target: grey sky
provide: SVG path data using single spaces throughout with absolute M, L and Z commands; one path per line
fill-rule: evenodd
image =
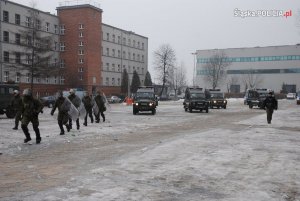
M 295 0 L 192 0 L 104 0 L 100 1 L 90 1 L 99 3 L 103 13 L 103 22 L 116 27 L 131 31 L 149 38 L 149 68 L 152 78 L 156 78 L 153 63 L 153 52 L 158 49 L 160 45 L 167 43 L 171 45 L 176 52 L 177 60 L 179 64 L 183 62 L 187 71 L 189 79 L 189 83 L 192 83 L 192 74 L 194 63 L 191 53 L 201 49 L 248 47 L 262 46 L 291 45 L 300 43 L 300 29 L 296 25 L 296 20 L 300 21 L 299 13 L 300 7 L 299 1 Z M 249 10 L 253 11 L 262 10 L 275 10 L 292 11 L 292 17 L 248 17 L 244 18 L 238 17 L 234 17 L 234 9 L 244 10 Z M 37 4 L 37 8 L 52 13 L 56 13 L 55 8 L 59 6 L 59 2 L 65 2 L 60 0 L 34 0 Z M 25 5 L 30 5 L 31 0 L 11 0 Z

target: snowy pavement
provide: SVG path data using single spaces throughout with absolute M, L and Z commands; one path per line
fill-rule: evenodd
M 89 124 L 87 128 L 82 126 L 79 131 L 73 130 L 64 136 L 58 136 L 59 132 L 55 117 L 51 117 L 49 108 L 41 116 L 40 126 L 42 135 L 42 145 L 22 145 L 23 135 L 21 130 L 15 131 L 11 130 L 14 121 L 1 117 L 0 122 L 1 135 L 0 150 L 1 154 L 0 175 L 0 200 L 43 200 L 47 201 L 66 200 L 162 200 L 198 200 L 251 201 L 256 200 L 300 201 L 300 195 L 300 107 L 296 105 L 294 101 L 283 100 L 279 102 L 279 110 L 274 113 L 272 124 L 267 125 L 265 111 L 244 106 L 241 99 L 230 99 L 227 110 L 212 109 L 209 113 L 189 113 L 183 111 L 182 102 L 160 102 L 156 115 L 132 115 L 132 108 L 121 104 L 113 105 L 107 113 L 107 122 L 98 124 Z M 29 175 L 18 175 L 19 171 Z

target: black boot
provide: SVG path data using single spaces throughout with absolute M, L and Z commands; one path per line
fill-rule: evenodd
M 86 126 L 87 126 L 87 122 L 84 122 L 83 125 Z
M 69 132 L 71 128 L 70 125 L 66 124 L 65 125 L 66 127 L 68 132 Z
M 61 130 L 60 135 L 64 135 L 64 131 L 63 124 L 61 123 L 58 124 L 60 129 Z
M 40 144 L 41 140 L 40 132 L 38 127 L 36 126 L 33 127 L 33 128 L 35 132 L 36 136 L 36 144 Z
M 29 134 L 28 127 L 26 125 L 22 125 L 21 127 L 23 131 L 26 138 L 24 139 L 24 143 L 26 143 L 30 141 L 31 141 L 30 132 Z

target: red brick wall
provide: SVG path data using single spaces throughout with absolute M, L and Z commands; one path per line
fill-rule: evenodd
M 66 87 L 62 85 L 58 85 L 42 84 L 34 84 L 33 87 L 33 96 L 37 97 L 36 96 L 38 92 L 39 96 L 40 97 L 52 95 L 55 95 L 58 90 L 64 90 L 65 88 Z M 25 83 L 20 83 L 19 86 L 21 94 L 25 88 L 31 88 L 31 84 Z
M 83 6 L 69 7 L 64 7 L 58 8 L 58 14 L 61 24 L 65 25 L 65 35 L 61 36 L 60 41 L 65 43 L 66 47 L 65 52 L 61 52 L 61 58 L 65 60 L 65 83 L 75 88 L 79 87 L 89 91 L 90 92 L 92 91 L 92 87 L 99 87 L 101 84 L 102 45 L 102 10 L 92 7 L 88 5 L 81 5 Z M 85 50 L 83 56 L 78 55 L 79 48 Z M 79 59 L 81 58 L 85 59 L 83 64 L 79 64 Z M 83 41 L 83 47 L 81 48 L 79 46 L 79 41 Z M 83 73 L 78 72 L 78 68 L 83 67 Z M 79 30 L 79 24 L 83 24 L 84 28 Z M 83 80 L 78 79 L 80 74 L 84 75 L 83 76 Z M 81 31 L 84 37 L 80 38 L 79 35 Z M 93 82 L 93 77 L 97 78 L 96 79 L 96 83 Z

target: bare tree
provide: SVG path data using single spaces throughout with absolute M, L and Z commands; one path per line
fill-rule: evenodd
M 242 76 L 242 80 L 244 84 L 245 88 L 245 92 L 249 87 L 250 89 L 259 87 L 259 86 L 262 82 L 263 81 L 263 77 L 259 74 L 256 73 L 255 70 L 251 69 L 247 71 L 249 72 L 247 73 L 246 73 Z
M 208 61 L 203 67 L 204 71 L 206 74 L 205 79 L 211 86 L 214 89 L 220 85 L 226 78 L 226 71 L 229 65 L 230 67 L 231 63 L 226 55 L 223 51 L 222 51 L 215 54 L 211 57 L 210 57 Z
M 57 64 L 57 60 L 54 60 L 53 56 L 55 51 L 54 48 L 53 36 L 43 31 L 42 23 L 41 19 L 39 15 L 39 11 L 35 9 L 35 4 L 36 3 L 32 2 L 32 8 L 28 9 L 28 19 L 24 22 L 24 26 L 18 33 L 20 36 L 19 43 L 22 50 L 15 51 L 16 59 L 16 63 L 15 67 L 24 72 L 29 73 L 30 77 L 31 89 L 33 90 L 34 77 L 39 79 L 43 77 L 47 78 L 51 76 L 60 74 L 60 69 Z
M 170 45 L 166 44 L 159 46 L 159 49 L 154 52 L 154 64 L 158 74 L 158 79 L 161 81 L 162 85 L 162 91 L 160 92 L 160 96 L 162 95 L 165 88 L 165 86 L 169 78 L 171 70 L 174 68 L 174 63 L 175 65 L 176 59 L 175 52 Z
M 184 63 L 181 63 L 181 65 L 177 67 L 172 69 L 170 72 L 170 84 L 172 88 L 175 92 L 175 96 L 177 99 L 178 90 L 182 90 L 187 84 L 186 75 L 186 71 L 184 65 Z

